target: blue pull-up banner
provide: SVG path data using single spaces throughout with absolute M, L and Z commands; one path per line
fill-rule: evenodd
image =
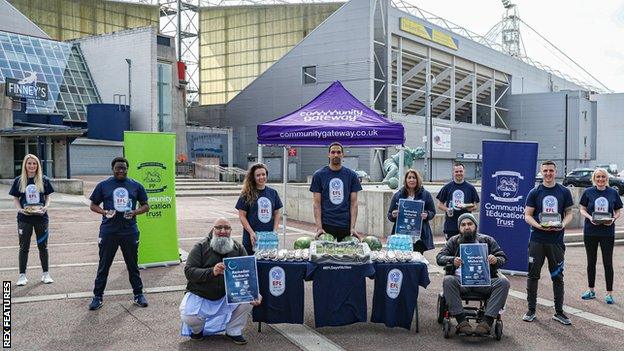
M 528 272 L 528 258 L 527 249 L 530 236 L 529 226 L 524 219 L 524 211 L 526 199 L 529 192 L 535 185 L 535 180 L 538 146 L 535 142 L 483 140 L 482 145 L 483 164 L 479 232 L 491 236 L 496 240 L 508 257 L 508 261 L 503 269 L 507 271 L 518 272 Z

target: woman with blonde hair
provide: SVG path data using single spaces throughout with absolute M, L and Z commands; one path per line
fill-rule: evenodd
M 614 222 L 620 217 L 623 204 L 619 194 L 615 189 L 609 187 L 609 174 L 605 168 L 597 168 L 592 175 L 592 182 L 594 186 L 586 189 L 580 198 L 580 214 L 585 217 L 584 230 L 584 241 L 587 259 L 588 290 L 580 296 L 584 300 L 594 299 L 596 295 L 594 288 L 595 284 L 596 266 L 598 246 L 601 248 L 604 271 L 605 271 L 606 288 L 605 303 L 614 305 L 613 290 L 613 280 L 614 276 L 613 263 L 613 254 L 615 235 L 615 227 Z M 594 213 L 600 213 L 611 218 L 611 221 L 596 223 Z
M 283 206 L 277 191 L 267 186 L 268 170 L 265 165 L 261 163 L 257 163 L 250 168 L 245 178 L 242 189 L 241 194 L 235 207 L 239 213 L 239 218 L 244 229 L 243 236 L 243 245 L 249 255 L 253 255 L 256 241 L 256 231 L 277 231 L 280 220 L 280 215 L 279 211 Z
M 27 284 L 26 271 L 31 237 L 34 229 L 36 236 L 40 259 L 43 273 L 41 279 L 43 283 L 48 284 L 54 282 L 48 271 L 48 252 L 47 248 L 48 234 L 48 224 L 49 220 L 47 212 L 50 202 L 50 195 L 54 190 L 48 178 L 42 175 L 41 164 L 36 155 L 28 154 L 23 158 L 21 174 L 14 181 L 9 193 L 14 197 L 14 204 L 17 211 L 17 216 L 19 243 L 19 274 L 17 285 L 22 286 Z
M 423 212 L 421 214 L 422 222 L 420 239 L 413 243 L 413 250 L 421 253 L 434 248 L 432 231 L 429 223 L 434 217 L 436 213 L 435 207 L 432 195 L 423 187 L 423 181 L 419 172 L 413 169 L 408 169 L 405 174 L 403 187 L 396 192 L 391 200 L 387 214 L 387 218 L 394 223 L 391 234 L 395 234 L 396 222 L 398 215 L 398 205 L 400 199 L 404 199 L 419 200 L 424 202 Z

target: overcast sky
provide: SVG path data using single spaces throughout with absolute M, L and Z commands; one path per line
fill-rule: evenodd
M 557 46 L 561 50 L 582 66 L 610 89 L 616 92 L 624 93 L 624 1 L 614 0 L 511 0 L 518 7 L 520 18 Z M 478 34 L 485 35 L 494 24 L 500 21 L 505 11 L 500 0 L 407 0 L 408 2 L 464 27 Z M 521 27 L 521 33 L 525 42 L 528 56 L 554 68 L 569 72 L 572 68 L 567 68 L 550 54 L 537 36 Z

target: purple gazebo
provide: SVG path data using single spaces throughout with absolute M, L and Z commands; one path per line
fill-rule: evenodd
M 286 195 L 288 148 L 292 146 L 325 147 L 331 143 L 337 141 L 346 146 L 366 147 L 383 146 L 399 146 L 401 158 L 399 171 L 402 175 L 403 161 L 404 128 L 401 123 L 391 121 L 371 109 L 349 93 L 339 81 L 335 81 L 328 88 L 307 104 L 295 111 L 279 118 L 264 123 L 257 126 L 258 144 L 258 162 L 262 162 L 262 146 L 280 146 L 284 148 L 283 167 L 284 200 L 283 214 L 284 241 L 286 226 Z

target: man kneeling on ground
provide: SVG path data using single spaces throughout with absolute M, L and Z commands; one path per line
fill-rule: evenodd
M 490 236 L 477 233 L 477 223 L 475 217 L 469 213 L 464 213 L 458 218 L 458 222 L 460 234 L 451 237 L 436 258 L 438 265 L 443 266 L 451 264 L 456 268 L 456 275 L 446 275 L 443 282 L 443 294 L 449 308 L 450 315 L 455 317 L 458 323 L 456 331 L 459 334 L 470 334 L 485 335 L 490 334 L 492 325 L 499 312 L 505 305 L 510 286 L 509 281 L 503 276 L 498 274 L 498 268 L 507 262 L 507 257 L 495 240 Z M 459 250 L 461 243 L 485 243 L 488 247 L 488 255 L 487 260 L 490 265 L 491 281 L 491 287 L 462 287 L 458 273 L 459 269 L 463 263 L 460 257 Z M 466 318 L 460 294 L 469 292 L 483 293 L 489 296 L 484 318 L 474 330 Z
M 253 307 L 261 303 L 262 297 L 249 304 L 227 305 L 225 294 L 224 276 L 225 266 L 222 259 L 229 257 L 247 256 L 246 251 L 242 245 L 231 238 L 231 224 L 226 218 L 219 218 L 215 222 L 207 238 L 194 245 L 189 254 L 185 268 L 185 275 L 188 281 L 185 295 L 179 308 L 183 324 L 182 335 L 189 335 L 193 339 L 201 339 L 206 334 L 216 334 L 225 331 L 225 336 L 237 344 L 241 345 L 247 343 L 243 336 L 242 331 L 246 324 L 249 313 Z

